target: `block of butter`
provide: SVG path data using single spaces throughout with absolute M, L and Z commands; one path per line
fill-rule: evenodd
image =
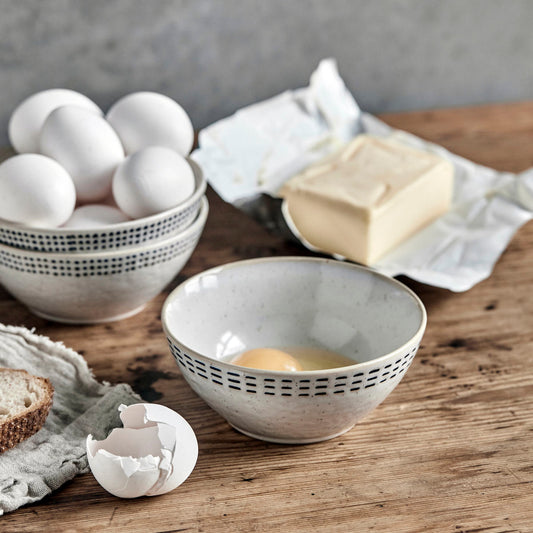
M 279 192 L 284 199 L 291 219 L 301 236 L 315 247 L 325 252 L 341 255 L 356 262 L 368 265 L 374 264 L 385 254 L 448 210 L 451 202 L 453 187 L 453 167 L 451 163 L 436 155 L 406 146 L 394 140 L 364 135 L 359 135 L 339 151 L 318 162 L 286 182 Z

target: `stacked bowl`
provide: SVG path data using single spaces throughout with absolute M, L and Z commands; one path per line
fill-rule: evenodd
M 201 169 L 190 159 L 195 179 L 195 190 L 191 197 L 175 207 L 151 216 L 91 229 L 55 228 L 31 228 L 0 219 L 0 283 L 16 298 L 24 304 L 35 314 L 51 320 L 68 323 L 95 323 L 122 319 L 137 313 L 169 283 L 183 267 L 196 247 L 207 218 L 208 204 L 205 195 L 206 183 Z

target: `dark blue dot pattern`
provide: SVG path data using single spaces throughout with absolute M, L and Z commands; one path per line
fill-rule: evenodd
M 391 362 L 362 371 L 342 372 L 329 377 L 295 378 L 264 377 L 259 374 L 255 375 L 246 372 L 227 370 L 213 363 L 206 363 L 184 352 L 173 343 L 171 339 L 167 338 L 171 353 L 182 371 L 194 374 L 199 377 L 220 386 L 250 394 L 263 394 L 267 396 L 289 396 L 308 397 L 355 394 L 359 391 L 373 387 L 390 380 L 399 380 L 404 372 L 408 369 L 417 351 L 418 345 L 402 356 L 398 356 Z
M 107 230 L 83 231 L 46 232 L 46 230 L 33 230 L 29 228 L 0 227 L 0 243 L 16 248 L 36 251 L 66 253 L 101 251 L 119 249 L 125 247 L 139 245 L 148 241 L 154 241 L 167 235 L 185 228 L 195 217 L 200 207 L 201 197 L 185 209 L 172 215 L 155 222 L 144 224 L 140 223 L 132 227 Z
M 69 277 L 107 276 L 137 270 L 166 262 L 194 248 L 203 228 L 199 227 L 196 231 L 192 232 L 184 238 L 175 241 L 167 245 L 129 254 L 124 253 L 117 257 L 91 259 L 87 258 L 74 259 L 75 256 L 63 259 L 59 259 L 52 255 L 50 258 L 30 255 L 24 255 L 24 251 L 14 252 L 0 249 L 0 269 L 8 269 L 30 274 Z

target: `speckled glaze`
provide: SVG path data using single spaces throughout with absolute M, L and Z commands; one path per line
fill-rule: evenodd
M 36 314 L 55 321 L 70 323 L 92 323 L 116 320 L 130 316 L 141 310 L 146 303 L 157 295 L 181 270 L 196 247 L 208 215 L 208 203 L 204 196 L 201 200 L 201 208 L 195 221 L 181 232 L 162 241 L 124 250 L 74 254 L 33 252 L 0 245 L 0 281 L 9 292 Z
M 168 297 L 162 310 L 162 321 L 171 351 L 183 375 L 193 390 L 240 432 L 256 438 L 278 443 L 309 443 L 325 440 L 342 434 L 383 401 L 400 381 L 415 355 L 426 327 L 426 313 L 422 303 L 412 291 L 400 283 L 365 267 L 329 259 L 281 257 L 243 261 L 214 268 L 189 279 L 176 288 Z M 255 347 L 284 347 L 289 346 L 312 346 L 337 352 L 358 362 L 351 366 L 326 370 L 295 372 L 278 372 L 243 368 L 226 362 L 236 354 Z
M 195 190 L 192 196 L 172 209 L 151 216 L 98 228 L 90 229 L 56 228 L 51 229 L 37 228 L 29 228 L 0 219 L 0 243 L 13 247 L 41 252 L 64 253 L 74 253 L 103 252 L 141 246 L 145 243 L 153 243 L 167 239 L 178 234 L 194 221 L 201 206 L 201 201 L 206 189 L 206 182 L 201 168 L 192 160 L 188 159 L 195 175 Z

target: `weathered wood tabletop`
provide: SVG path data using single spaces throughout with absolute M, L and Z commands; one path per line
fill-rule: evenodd
M 428 309 L 428 328 L 420 349 L 407 375 L 387 400 L 347 434 L 323 443 L 300 446 L 275 445 L 253 440 L 234 431 L 189 389 L 168 351 L 160 320 L 160 310 L 167 293 L 182 280 L 207 268 L 235 260 L 260 256 L 311 254 L 302 248 L 274 237 L 209 191 L 211 210 L 204 234 L 190 261 L 172 284 L 137 316 L 115 323 L 80 327 L 55 324 L 31 315 L 25 308 L 0 289 L 0 322 L 29 327 L 82 353 L 100 380 L 129 383 L 146 401 L 162 403 L 182 413 L 196 431 L 200 449 L 198 463 L 189 480 L 166 496 L 123 501 L 106 493 L 90 474 L 79 476 L 39 503 L 0 517 L 0 531 L 11 531 L 238 532 L 262 531 L 325 532 L 383 531 L 396 533 L 422 531 L 503 533 L 533 530 L 533 222 L 521 228 L 501 258 L 490 278 L 467 292 L 456 294 L 403 279 L 421 298 Z M 384 115 L 386 122 L 441 144 L 459 154 L 501 170 L 519 171 L 533 165 L 533 103 L 514 104 Z

